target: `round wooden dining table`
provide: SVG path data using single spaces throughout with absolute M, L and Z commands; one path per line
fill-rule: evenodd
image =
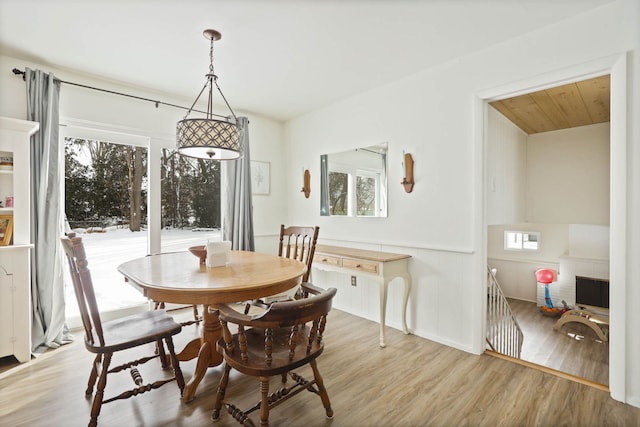
M 305 264 L 299 261 L 279 256 L 247 251 L 231 251 L 230 261 L 224 266 L 211 268 L 199 263 L 199 259 L 187 251 L 152 255 L 128 261 L 118 266 L 118 270 L 130 284 L 141 290 L 144 296 L 154 301 L 203 305 L 203 325 L 201 329 L 201 337 L 190 342 L 177 356 L 180 361 L 192 360 L 197 357 L 195 372 L 185 387 L 182 398 L 186 402 L 193 400 L 198 385 L 204 376 L 208 367 L 217 366 L 222 362 L 222 357 L 216 350 L 216 341 L 221 338 L 221 329 L 215 309 L 216 304 L 247 301 L 287 291 L 299 285 L 306 270 Z

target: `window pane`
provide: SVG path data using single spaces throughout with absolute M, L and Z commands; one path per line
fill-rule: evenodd
M 358 176 L 356 182 L 356 192 L 357 214 L 359 216 L 376 216 L 376 184 L 375 179 L 372 177 Z
M 163 229 L 161 237 L 162 251 L 185 250 L 190 246 L 205 244 L 207 240 L 218 240 L 220 236 L 221 217 L 220 194 L 220 161 L 208 161 L 182 156 L 175 150 L 163 148 L 161 164 L 162 218 Z
M 505 232 L 506 236 L 505 241 L 505 248 L 510 249 L 522 249 L 522 233 L 516 232 Z
M 538 250 L 539 246 L 538 245 L 540 234 L 539 232 L 524 232 L 504 231 L 504 248 L 511 250 Z
M 147 235 L 146 231 L 147 213 L 146 201 L 147 185 L 147 151 L 144 147 L 124 145 L 94 140 L 65 138 L 65 205 L 66 227 L 82 237 L 92 275 L 94 289 L 101 311 L 110 311 L 146 303 L 146 298 L 132 287 L 125 283 L 116 268 L 121 263 L 133 258 L 145 256 L 147 252 Z M 67 301 L 75 301 L 74 292 L 68 269 L 64 269 L 65 275 L 65 297 Z M 79 315 L 77 305 L 69 302 L 66 306 L 66 316 L 68 321 Z
M 329 172 L 329 195 L 330 215 L 348 215 L 348 174 L 337 172 Z
M 539 237 L 537 233 L 524 233 L 523 236 L 523 249 L 533 250 L 537 250 L 538 248 L 538 237 Z

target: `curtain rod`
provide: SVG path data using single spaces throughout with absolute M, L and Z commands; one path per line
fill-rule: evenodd
M 110 90 L 95 87 L 72 82 L 65 81 L 57 78 L 54 78 L 55 81 L 66 84 L 93 90 L 136 99 L 144 101 L 151 102 L 155 104 L 157 109 L 159 105 L 163 105 L 185 110 L 190 110 L 190 108 L 178 105 L 133 95 Z M 20 70 L 16 68 L 13 68 L 12 72 L 16 75 L 22 75 L 24 81 L 26 77 L 25 71 Z M 207 112 L 195 109 L 191 109 L 191 111 L 207 114 Z M 226 116 L 210 113 L 214 116 L 222 118 L 226 118 Z

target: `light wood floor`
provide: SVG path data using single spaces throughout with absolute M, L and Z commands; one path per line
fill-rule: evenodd
M 553 328 L 558 318 L 544 316 L 539 312 L 536 303 L 512 299 L 508 299 L 510 306 L 524 333 L 524 339 L 521 359 L 564 372 L 602 384 L 608 385 L 609 373 L 609 347 L 608 342 L 603 342 L 599 340 L 595 332 L 587 326 L 577 322 L 567 323 L 557 331 Z
M 640 409 L 612 400 L 606 392 L 487 355 L 476 356 L 392 329 L 387 332 L 388 348 L 378 348 L 378 324 L 333 309 L 330 315 L 325 336 L 325 352 L 318 360 L 335 414 L 333 421 L 326 420 L 319 398 L 312 393 L 303 393 L 273 410 L 270 418 L 272 426 L 386 426 L 606 426 L 640 426 Z M 74 343 L 48 353 L 36 360 L 7 370 L 0 374 L 0 426 L 84 426 L 88 423 L 90 402 L 83 397 L 92 357 L 84 348 L 81 337 Z M 105 405 L 99 418 L 100 426 L 211 426 L 210 415 L 221 368 L 209 368 L 192 404 L 180 403 L 176 387 L 170 385 L 134 398 Z M 229 400 L 247 401 L 247 394 L 257 397 L 259 389 L 257 381 L 233 374 L 227 393 Z M 216 426 L 238 426 L 225 412 Z M 194 370 L 194 361 L 180 364 L 187 378 Z M 181 340 L 190 338 L 187 330 Z

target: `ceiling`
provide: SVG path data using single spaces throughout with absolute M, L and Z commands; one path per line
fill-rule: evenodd
M 436 65 L 552 24 L 608 3 L 614 0 L 368 0 L 178 0 L 0 0 L 0 54 L 37 63 L 46 71 L 48 66 L 67 72 L 77 72 L 183 99 L 185 106 L 193 101 L 203 85 L 209 62 L 209 44 L 202 34 L 203 29 L 212 28 L 222 32 L 222 39 L 215 43 L 215 68 L 219 84 L 234 110 L 250 112 L 285 121 L 353 95 L 400 79 Z M 1 63 L 0 78 L 16 78 L 9 73 L 15 64 Z
M 531 134 L 582 126 L 610 121 L 610 76 L 606 75 L 530 93 L 489 103 L 526 133 Z

